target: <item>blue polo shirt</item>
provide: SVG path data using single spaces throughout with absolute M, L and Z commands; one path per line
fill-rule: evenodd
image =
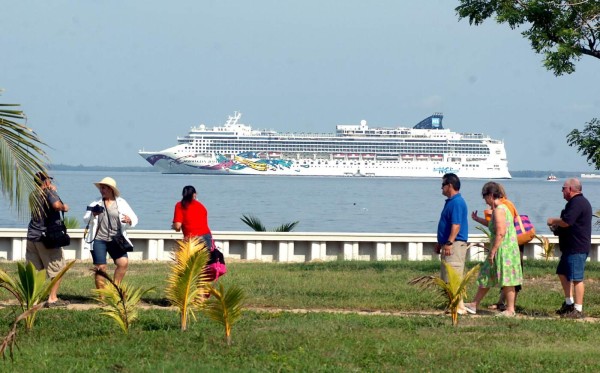
M 460 241 L 468 241 L 468 211 L 466 203 L 460 193 L 458 193 L 452 197 L 447 199 L 443 208 L 438 225 L 437 234 L 437 239 L 438 243 L 443 244 L 448 241 L 450 235 L 452 224 L 459 224 L 460 228 L 459 232 L 455 240 Z

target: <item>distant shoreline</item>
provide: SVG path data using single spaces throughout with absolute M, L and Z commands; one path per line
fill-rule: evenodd
M 103 171 L 126 172 L 152 172 L 157 173 L 161 172 L 150 166 L 102 166 L 87 166 L 81 165 L 75 166 L 60 164 L 48 166 L 50 170 L 65 171 Z M 516 171 L 508 170 L 514 178 L 528 177 L 539 178 L 545 178 L 549 175 L 552 174 L 561 179 L 575 177 L 580 178 L 582 173 L 596 173 L 600 174 L 600 171 L 582 171 L 578 172 L 570 171 L 538 171 L 534 170 Z
M 159 173 L 156 169 L 151 166 L 122 166 L 118 167 L 114 166 L 87 166 L 81 165 L 75 166 L 60 164 L 56 165 L 50 165 L 49 168 L 50 170 L 59 171 L 104 171 L 127 172 L 152 172 Z

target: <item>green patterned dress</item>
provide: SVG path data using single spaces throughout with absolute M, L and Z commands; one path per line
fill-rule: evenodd
M 500 205 L 496 207 L 505 210 L 506 228 L 507 226 L 506 234 L 497 252 L 493 265 L 486 259 L 481 268 L 477 282 L 480 287 L 488 288 L 499 285 L 500 287 L 521 285 L 523 280 L 517 236 L 513 221 L 513 217 L 508 208 L 504 205 Z M 495 227 L 493 219 L 489 223 L 488 227 L 491 233 L 491 237 L 490 242 L 493 243 L 495 239 Z

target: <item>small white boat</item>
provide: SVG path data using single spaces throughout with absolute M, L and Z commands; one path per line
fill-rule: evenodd
M 547 179 L 545 180 L 554 182 L 558 180 L 556 176 L 552 174 L 550 174 L 547 178 Z
M 600 178 L 600 174 L 590 174 L 582 173 L 581 176 L 581 178 Z

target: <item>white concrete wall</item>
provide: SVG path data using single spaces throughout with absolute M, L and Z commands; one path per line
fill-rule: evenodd
M 296 232 L 286 233 L 264 232 L 212 232 L 216 243 L 226 258 L 241 260 L 271 262 L 300 262 L 340 260 L 367 260 L 371 261 L 392 260 L 401 260 L 418 261 L 439 258 L 434 252 L 436 234 L 343 233 L 335 232 Z M 182 238 L 182 234 L 167 230 L 129 230 L 128 234 L 134 245 L 134 251 L 128 254 L 131 260 L 169 260 L 176 240 Z M 4 228 L 0 230 L 0 259 L 14 261 L 23 260 L 25 256 L 26 240 L 26 229 Z M 83 229 L 69 230 L 71 245 L 65 248 L 66 259 L 91 259 L 89 251 L 83 249 Z M 525 259 L 543 259 L 542 248 L 539 240 L 535 239 L 525 247 Z M 600 235 L 594 235 L 592 239 L 592 248 L 589 261 L 600 262 Z M 485 255 L 481 247 L 471 247 L 467 256 L 472 260 L 483 260 Z M 555 259 L 560 255 L 558 237 L 546 236 L 550 242 L 555 244 Z M 469 243 L 474 244 L 485 240 L 485 235 L 478 234 L 469 236 Z

